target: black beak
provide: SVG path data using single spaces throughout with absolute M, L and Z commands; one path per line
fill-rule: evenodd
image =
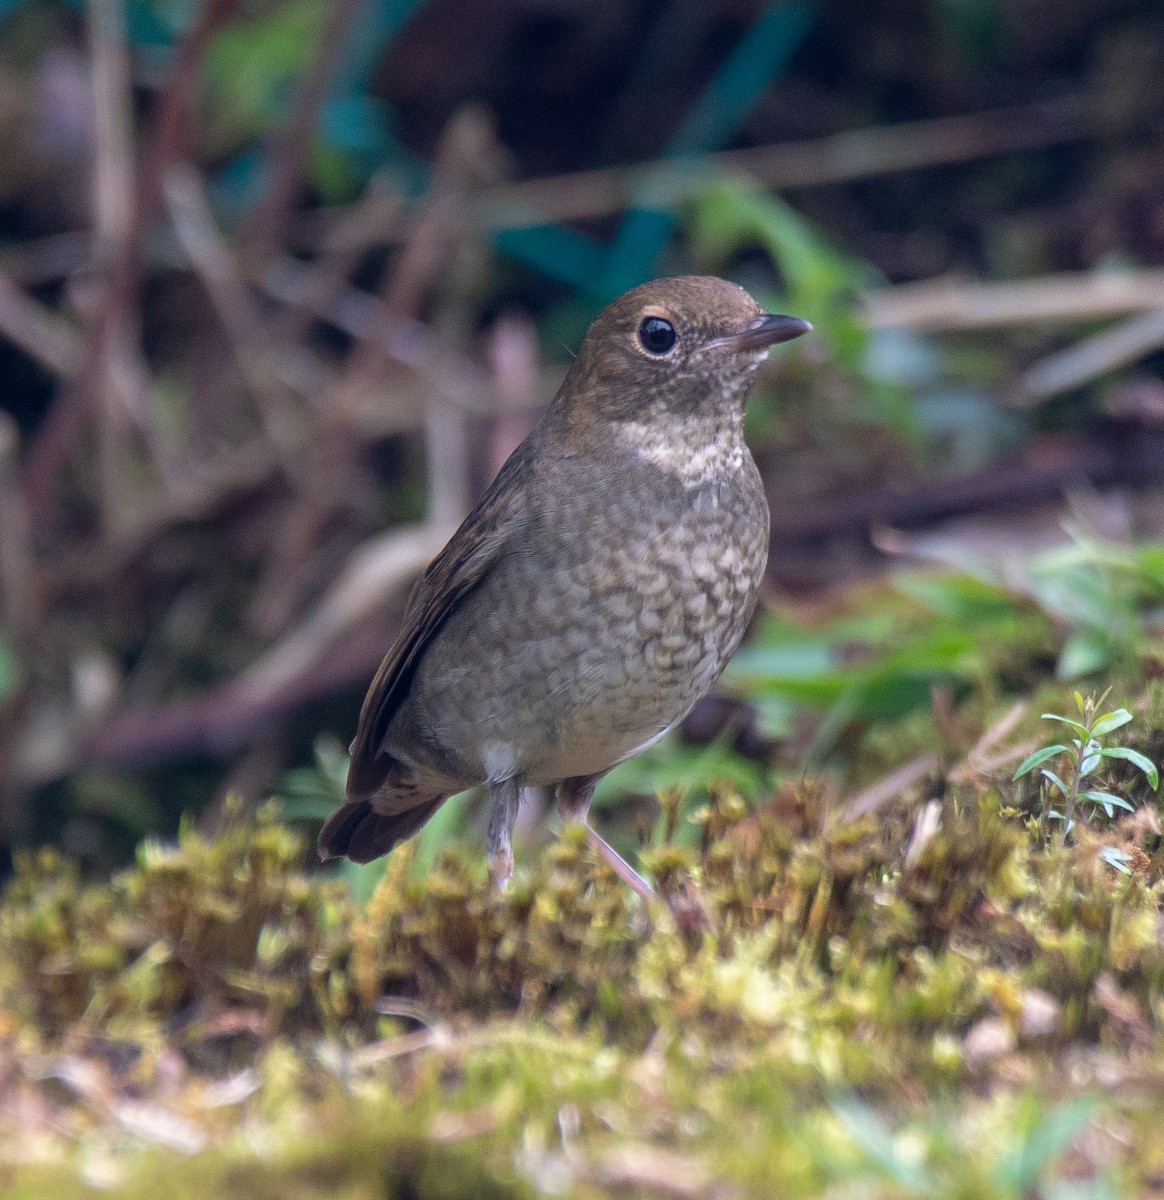
M 757 350 L 797 338 L 811 331 L 812 325 L 801 318 L 780 314 L 760 314 L 740 333 L 724 339 L 740 350 Z

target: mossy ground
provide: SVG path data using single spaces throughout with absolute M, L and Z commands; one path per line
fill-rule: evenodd
M 806 778 L 749 816 L 734 795 L 712 791 L 701 849 L 665 843 L 643 856 L 675 908 L 704 917 L 678 922 L 666 902 L 645 907 L 592 858 L 578 829 L 526 859 L 506 892 L 491 892 L 477 850 L 452 848 L 419 880 L 399 850 L 366 906 L 341 883 L 305 869 L 305 840 L 269 810 L 232 817 L 212 839 L 187 828 L 176 846 L 142 845 L 136 865 L 108 885 L 83 884 L 67 861 L 48 851 L 23 858 L 0 906 L 0 1184 L 10 1196 L 343 1197 L 508 1195 L 1093 1197 L 1164 1193 L 1164 942 L 1160 907 L 1164 858 L 1154 803 L 1124 778 L 1138 814 L 1101 831 L 1081 829 L 1072 846 L 1043 845 L 1009 771 L 953 754 L 937 773 L 857 823 L 842 823 L 828 785 Z M 1151 691 L 1138 706 L 1137 744 L 1159 743 L 1158 697 Z M 1130 875 L 1111 869 L 1096 853 L 1104 842 L 1130 852 Z M 1033 716 L 1010 740 L 1040 733 Z

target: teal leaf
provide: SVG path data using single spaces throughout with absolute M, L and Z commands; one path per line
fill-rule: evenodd
M 1018 1131 L 1020 1140 L 998 1165 L 995 1172 L 996 1182 L 1010 1195 L 1032 1194 L 1043 1189 L 1037 1187 L 1055 1162 L 1084 1130 L 1098 1109 L 1099 1101 L 1089 1096 L 1059 1105 L 1032 1123 L 1030 1129 Z

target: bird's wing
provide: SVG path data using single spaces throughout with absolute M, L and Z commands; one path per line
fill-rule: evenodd
M 383 781 L 393 761 L 382 749 L 388 725 L 402 703 L 421 655 L 459 603 L 472 590 L 480 584 L 498 560 L 502 548 L 524 522 L 526 513 L 524 450 L 521 446 L 507 461 L 484 496 L 425 571 L 412 596 L 405 617 L 404 626 L 379 667 L 362 706 L 356 737 L 352 743 L 347 792 L 352 799 L 371 795 Z

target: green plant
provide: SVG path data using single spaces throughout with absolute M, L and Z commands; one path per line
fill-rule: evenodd
M 1073 543 L 1038 556 L 1029 565 L 1029 592 L 1039 606 L 1068 631 L 1055 672 L 1061 679 L 1072 679 L 1104 669 L 1132 669 L 1147 639 L 1145 634 L 1157 618 L 1164 598 L 1164 545 L 1152 542 L 1128 547 L 1101 537 L 1076 519 L 1064 525 Z
M 1013 778 L 1018 779 L 1038 768 L 1044 781 L 1041 829 L 1045 835 L 1049 819 L 1059 820 L 1061 836 L 1064 840 L 1074 824 L 1077 804 L 1081 800 L 1089 802 L 1095 811 L 1102 808 L 1108 818 L 1113 818 L 1116 808 L 1133 812 L 1133 806 L 1127 799 L 1112 792 L 1088 784 L 1097 782 L 1097 773 L 1111 760 L 1129 761 L 1142 772 L 1154 791 L 1160 785 L 1157 766 L 1141 753 L 1127 746 L 1103 744 L 1108 736 L 1132 721 L 1132 714 L 1124 708 L 1098 712 L 1108 694 L 1084 699 L 1079 692 L 1074 692 L 1081 720 L 1054 713 L 1043 713 L 1041 718 L 1066 724 L 1076 735 L 1069 744 L 1057 743 L 1043 747 L 1029 755 L 1018 767 Z M 1049 808 L 1052 789 L 1063 799 L 1063 812 Z M 1045 764 L 1059 757 L 1067 764 L 1061 775 Z
M 15 688 L 19 677 L 19 670 L 16 657 L 0 633 L 0 701 Z

